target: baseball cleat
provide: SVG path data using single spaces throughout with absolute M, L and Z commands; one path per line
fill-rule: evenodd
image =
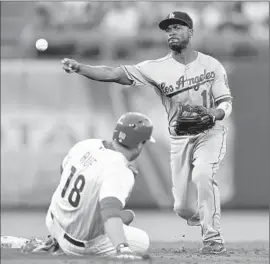
M 29 243 L 30 239 L 20 237 L 10 236 L 1 236 L 1 248 L 5 248 L 20 249 L 20 248 L 28 243 Z
M 209 241 L 211 242 L 204 242 L 204 246 L 200 249 L 200 253 L 203 254 L 212 254 L 214 255 L 226 253 L 226 248 L 225 248 L 223 243 L 219 243 L 214 241 Z
M 125 210 L 121 211 L 120 215 L 122 220 L 125 225 L 129 225 L 134 219 L 135 217 L 135 213 L 131 210 Z
M 24 253 L 35 253 L 48 252 L 52 253 L 57 251 L 60 250 L 60 247 L 57 241 L 57 240 L 50 236 L 48 236 L 45 240 L 41 240 L 34 238 L 30 239 L 25 245 L 21 247 L 21 252 Z
M 24 244 L 20 249 L 20 252 L 23 253 L 28 253 L 32 252 L 41 245 L 42 245 L 43 241 L 41 240 L 39 240 L 35 238 L 32 238 Z

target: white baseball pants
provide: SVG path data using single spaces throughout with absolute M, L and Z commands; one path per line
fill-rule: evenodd
M 215 127 L 203 133 L 195 136 L 186 136 L 175 138 L 171 137 L 171 159 L 172 181 L 173 185 L 172 190 L 174 198 L 174 211 L 181 217 L 187 220 L 188 224 L 195 225 L 201 225 L 202 231 L 203 241 L 215 241 L 221 243 L 225 243 L 221 234 L 220 217 L 220 196 L 217 182 L 215 178 L 217 172 L 220 164 L 226 153 L 226 141 L 227 129 L 223 127 Z
M 106 235 L 101 235 L 90 241 L 81 241 L 85 246 L 83 247 L 75 245 L 67 240 L 64 236 L 65 232 L 62 228 L 58 223 L 54 216 L 53 220 L 49 211 L 46 218 L 46 225 L 48 229 L 50 234 L 57 240 L 64 253 L 68 255 L 74 255 L 81 256 L 89 254 L 104 256 L 110 256 L 116 255 L 116 251 L 108 236 Z M 124 226 L 124 231 L 130 248 L 135 254 L 139 254 L 143 255 L 147 253 L 149 247 L 150 241 L 148 234 L 144 231 L 140 229 L 125 225 Z

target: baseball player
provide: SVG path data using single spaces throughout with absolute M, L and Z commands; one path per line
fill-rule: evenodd
M 65 254 L 81 256 L 87 254 L 92 254 L 100 256 L 111 256 L 119 259 L 138 260 L 145 258 L 149 247 L 149 236 L 145 231 L 129 226 L 135 216 L 132 210 L 123 210 L 133 188 L 137 171 L 129 163 L 138 157 L 147 141 L 155 142 L 152 136 L 153 126 L 151 120 L 145 115 L 134 112 L 129 112 L 120 117 L 113 133 L 113 141 L 109 142 L 101 139 L 89 139 L 81 141 L 71 148 L 62 163 L 62 170 L 60 182 L 52 197 L 46 219 L 46 225 L 51 236 L 43 245 L 34 241 L 35 246 L 29 244 L 24 247 L 23 252 L 34 252 L 47 251 L 54 252 L 57 248 L 56 241 L 58 246 Z
M 169 54 L 159 59 L 144 61 L 135 65 L 120 65 L 119 67 L 95 66 L 81 64 L 71 59 L 62 60 L 63 69 L 69 73 L 75 72 L 93 80 L 107 82 L 115 82 L 123 85 L 138 86 L 144 85 L 153 88 L 159 97 L 168 115 L 168 125 L 171 141 L 171 152 L 172 190 L 174 198 L 174 211 L 181 217 L 187 221 L 188 225 L 194 226 L 201 225 L 203 245 L 200 253 L 207 254 L 218 254 L 226 251 L 220 225 L 220 198 L 218 186 L 215 176 L 226 151 L 226 141 L 227 129 L 221 121 L 229 116 L 232 110 L 232 98 L 228 84 L 226 71 L 220 62 L 215 58 L 192 49 L 191 44 L 193 33 L 193 21 L 187 13 L 177 11 L 172 13 L 159 23 L 159 28 L 164 31 L 168 41 L 168 45 L 171 50 Z

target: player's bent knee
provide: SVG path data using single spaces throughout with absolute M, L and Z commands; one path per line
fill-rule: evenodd
M 124 226 L 126 236 L 130 247 L 133 252 L 140 255 L 143 255 L 147 253 L 150 245 L 150 239 L 148 234 L 143 230 L 136 228 L 128 226 Z
M 213 177 L 215 173 L 213 169 L 213 165 L 209 164 L 203 167 L 199 166 L 194 168 L 193 171 L 192 176 L 192 180 L 198 187 L 198 184 L 208 183 L 209 180 L 213 180 Z
M 195 213 L 195 211 L 187 208 L 178 207 L 174 207 L 174 210 L 177 215 L 186 220 L 187 220 L 192 217 Z
M 150 244 L 150 240 L 149 236 L 145 231 L 141 230 L 140 231 L 139 238 L 140 238 L 132 247 L 133 252 L 139 254 L 143 255 L 147 253 L 149 249 Z

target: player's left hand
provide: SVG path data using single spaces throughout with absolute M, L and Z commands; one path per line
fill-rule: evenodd
M 195 105 L 194 110 L 197 114 L 201 116 L 202 123 L 203 122 L 208 123 L 210 122 L 215 123 L 215 109 L 211 108 L 207 108 L 203 106 L 196 106 Z
M 175 124 L 175 129 L 176 135 L 183 135 L 188 134 L 195 135 L 203 132 L 211 128 L 215 125 L 215 117 L 214 112 L 210 109 L 201 106 L 179 105 L 179 109 L 177 114 L 177 118 Z

